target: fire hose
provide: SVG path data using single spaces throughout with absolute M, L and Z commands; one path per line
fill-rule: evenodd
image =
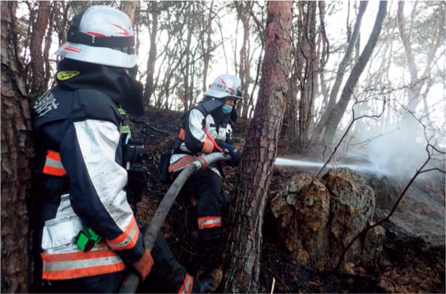
M 198 157 L 196 161 L 185 166 L 170 187 L 164 197 L 156 211 L 150 223 L 149 227 L 144 234 L 144 242 L 147 249 L 152 250 L 154 246 L 157 235 L 180 191 L 186 181 L 193 173 L 201 168 L 205 169 L 210 165 L 218 161 L 228 161 L 232 157 L 228 154 L 218 152 Z M 137 275 L 131 272 L 128 272 L 122 283 L 119 293 L 135 293 L 139 283 L 139 279 Z

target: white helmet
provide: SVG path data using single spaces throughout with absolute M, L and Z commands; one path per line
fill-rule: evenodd
M 241 82 L 239 78 L 235 76 L 231 75 L 225 75 L 227 74 L 218 76 L 210 87 L 210 89 L 204 95 L 217 98 L 221 98 L 230 97 L 238 99 L 242 99 L 243 95 L 241 89 Z
M 134 48 L 135 43 L 134 34 L 131 22 L 127 14 L 117 9 L 111 7 L 97 5 L 99 6 L 93 6 L 78 14 L 73 18 L 72 23 L 67 34 L 67 41 L 56 51 L 56 55 L 66 58 L 84 62 L 126 68 L 132 68 L 136 65 L 137 59 Z

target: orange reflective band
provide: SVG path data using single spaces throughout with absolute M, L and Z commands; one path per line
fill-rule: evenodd
M 207 137 L 212 142 L 214 146 L 218 151 L 223 152 L 223 149 L 216 143 L 215 138 L 211 135 L 207 129 L 203 128 L 202 130 L 203 130 Z
M 136 244 L 138 240 L 139 236 L 139 229 L 136 222 L 135 218 L 132 216 L 131 220 L 129 224 L 126 228 L 124 232 L 116 238 L 112 240 L 107 240 L 107 242 L 113 251 L 114 250 L 124 250 L 133 248 Z
M 61 158 L 59 153 L 54 151 L 48 150 L 46 158 L 52 159 L 57 161 L 61 161 Z
M 44 175 L 45 174 L 62 177 L 67 175 L 66 171 L 63 166 L 61 160 L 60 155 L 59 153 L 54 151 L 48 150 L 45 163 L 43 170 Z
M 214 148 L 214 144 L 212 142 L 209 138 L 210 137 L 206 136 L 205 139 L 201 152 L 206 153 L 210 153 L 212 152 Z
M 193 284 L 193 277 L 186 273 L 186 275 L 182 285 L 179 291 L 177 292 L 180 294 L 190 293 L 192 292 Z
M 204 217 L 198 218 L 198 229 L 205 229 L 217 227 L 221 227 L 221 217 L 219 216 L 212 216 L 210 217 Z
M 125 266 L 121 258 L 115 253 L 109 249 L 99 250 L 92 249 L 94 250 L 87 252 L 61 253 L 52 254 L 46 253 L 41 253 L 41 257 L 43 262 L 43 267 L 42 278 L 48 280 L 53 280 L 70 279 L 91 276 L 116 272 L 124 270 Z
M 43 270 L 42 279 L 49 280 L 63 280 L 84 277 L 93 276 L 110 273 L 122 271 L 126 268 L 123 262 L 114 264 L 108 265 L 79 268 L 66 269 L 58 271 L 49 271 Z
M 46 165 L 45 164 L 43 171 L 44 174 L 52 175 L 54 176 L 58 176 L 62 177 L 67 175 L 66 170 L 64 169 L 57 168 Z
M 185 138 L 186 132 L 182 127 L 180 131 L 180 132 L 178 136 L 178 137 L 180 140 L 185 141 Z
M 41 256 L 44 263 L 60 262 L 71 261 L 86 259 L 98 258 L 109 257 L 117 256 L 117 254 L 112 251 L 108 249 L 106 250 L 100 250 L 85 252 L 68 253 L 50 254 L 41 253 Z
M 170 165 L 168 171 L 171 173 L 175 171 L 180 168 L 185 166 L 196 161 L 195 157 L 191 155 L 186 155 Z

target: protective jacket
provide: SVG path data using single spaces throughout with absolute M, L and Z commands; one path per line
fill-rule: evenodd
M 72 71 L 61 74 L 57 76 L 59 85 L 50 90 L 37 100 L 34 106 L 34 128 L 36 132 L 36 157 L 39 170 L 38 191 L 40 198 L 40 220 L 37 239 L 40 245 L 43 268 L 42 278 L 48 280 L 62 280 L 118 272 L 133 264 L 141 258 L 145 251 L 143 240 L 131 208 L 126 198 L 127 173 L 123 165 L 123 142 L 121 132 L 122 115 L 119 111 L 116 101 L 102 91 L 84 85 L 78 71 Z M 90 252 L 82 252 L 73 241 L 84 225 L 91 228 L 102 237 L 102 241 L 96 244 Z M 108 75 L 109 80 L 118 75 L 112 73 Z
M 224 100 L 212 98 L 199 104 L 186 113 L 182 120 L 182 127 L 178 136 L 178 140 L 170 160 L 169 172 L 174 172 L 178 169 L 194 161 L 197 155 L 206 154 L 223 150 L 218 145 L 217 141 L 231 144 L 232 126 L 231 116 L 225 116 L 220 109 Z
M 221 109 L 223 101 L 222 99 L 208 98 L 208 100 L 199 104 L 186 113 L 182 120 L 182 126 L 173 150 L 170 161 L 169 172 L 174 173 L 182 167 L 194 161 L 196 157 L 204 153 L 218 152 L 222 150 L 218 142 L 231 144 L 232 126 L 231 116 L 224 115 Z M 199 243 L 205 247 L 211 247 L 217 244 L 221 235 L 222 217 L 222 209 L 228 205 L 228 200 L 222 189 L 221 176 L 217 168 L 211 167 L 208 169 L 199 171 L 190 176 L 182 189 L 182 193 L 196 197 L 197 217 L 197 224 L 199 232 Z

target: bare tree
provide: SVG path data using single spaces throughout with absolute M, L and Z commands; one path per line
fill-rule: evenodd
M 316 91 L 316 83 L 317 75 L 315 75 L 315 68 L 317 59 L 316 50 L 316 45 L 315 41 L 316 37 L 316 12 L 317 2 L 314 1 L 310 2 L 300 2 L 301 9 L 303 13 L 303 17 L 300 35 L 299 38 L 297 67 L 300 97 L 298 108 L 298 147 L 306 147 L 310 124 L 313 114 L 313 105 Z
M 281 128 L 287 99 L 288 75 L 290 68 L 290 50 L 291 44 L 290 33 L 292 17 L 292 1 L 284 1 L 282 2 L 268 2 L 268 17 L 267 22 L 265 56 L 262 67 L 262 80 L 254 117 L 251 123 L 246 144 L 244 150 L 244 155 L 238 171 L 238 179 L 233 190 L 233 199 L 231 203 L 227 229 L 228 241 L 225 254 L 223 292 L 249 292 L 258 293 L 260 285 L 259 277 L 260 271 L 260 253 L 261 249 L 263 216 L 275 157 L 277 152 L 277 145 Z
M 242 90 L 244 94 L 243 101 L 241 117 L 247 118 L 249 105 L 248 107 L 249 99 L 248 91 L 249 83 L 250 64 L 248 56 L 249 48 L 247 47 L 250 35 L 249 25 L 250 23 L 250 14 L 248 8 L 248 4 L 245 2 L 239 1 L 241 2 L 236 1 L 234 4 L 236 8 L 238 19 L 242 22 L 243 28 L 243 40 L 241 48 L 239 54 L 239 78 L 240 76 Z
M 444 2 L 439 3 L 438 21 L 432 31 L 432 37 L 431 44 L 429 44 L 428 49 L 425 68 L 420 78 L 419 73 L 415 60 L 410 37 L 410 31 L 407 33 L 406 22 L 404 15 L 404 11 L 405 1 L 398 1 L 397 19 L 398 29 L 403 46 L 410 75 L 410 87 L 407 88 L 408 98 L 408 108 L 410 111 L 414 111 L 421 101 L 423 97 L 426 97 L 429 91 L 430 75 L 432 62 L 434 59 L 436 53 L 441 44 L 441 39 L 444 38 Z M 422 88 L 425 84 L 429 84 L 425 94 L 421 95 L 420 96 Z M 416 9 L 416 2 L 414 5 L 414 12 Z M 425 107 L 425 112 L 427 112 L 427 107 Z
M 387 1 L 380 1 L 379 9 L 373 29 L 368 41 L 358 61 L 353 68 L 344 87 L 339 100 L 333 108 L 333 111 L 327 110 L 325 119 L 321 118 L 319 129 L 325 129 L 323 140 L 326 144 L 331 144 L 333 141 L 335 133 L 349 103 L 352 93 L 352 91 L 355 87 L 372 54 L 380 35 L 383 22 L 386 14 L 387 6 Z M 315 129 L 313 136 L 319 136 Z
M 31 137 L 31 119 L 29 102 L 26 93 L 22 67 L 18 57 L 16 19 L 15 15 L 18 2 L 1 2 L 1 54 L 2 66 L 1 75 L 2 79 L 1 96 L 1 129 L 2 133 L 1 140 L 2 151 L 1 160 L 1 205 L 2 209 L 1 218 L 1 261 L 2 280 L 1 287 L 1 293 L 30 292 L 31 274 L 31 264 L 29 236 L 29 218 L 28 203 L 30 196 L 32 160 L 34 153 Z
M 184 111 L 188 111 L 189 107 L 190 99 L 190 84 L 189 86 L 190 70 L 189 66 L 190 64 L 190 53 L 191 49 L 192 31 L 193 31 L 192 24 L 192 16 L 191 14 L 193 2 L 189 2 L 188 4 L 187 13 L 187 32 L 186 55 L 186 60 L 185 73 L 183 70 L 184 82 L 184 94 L 183 99 Z
M 338 68 L 335 81 L 331 91 L 329 101 L 326 110 L 322 116 L 321 119 L 313 131 L 311 138 L 313 142 L 317 141 L 322 133 L 324 128 L 327 126 L 328 119 L 330 115 L 334 110 L 336 103 L 337 98 L 345 73 L 347 67 L 351 60 L 352 56 L 353 50 L 359 37 L 359 33 L 361 26 L 363 16 L 368 4 L 368 1 L 361 1 L 361 2 L 357 18 L 356 19 L 354 30 L 352 35 L 348 34 L 349 44 L 342 60 Z
M 212 29 L 212 22 L 213 16 L 212 18 L 213 11 L 214 1 L 211 1 L 211 4 L 209 10 L 209 14 L 207 22 L 206 34 L 206 47 L 205 49 L 206 53 L 204 56 L 203 77 L 203 84 L 202 89 L 203 93 L 207 91 L 208 87 L 207 82 L 207 78 L 211 56 L 211 51 L 212 41 L 211 37 Z
M 155 65 L 157 57 L 157 53 L 156 38 L 158 31 L 158 19 L 159 13 L 158 8 L 158 4 L 156 1 L 152 1 L 148 4 L 151 10 L 152 18 L 152 26 L 149 32 L 150 38 L 150 44 L 149 55 L 147 63 L 147 71 L 145 87 L 144 94 L 143 93 L 144 98 L 144 102 L 147 106 L 150 102 L 151 97 L 154 90 L 154 79 Z

